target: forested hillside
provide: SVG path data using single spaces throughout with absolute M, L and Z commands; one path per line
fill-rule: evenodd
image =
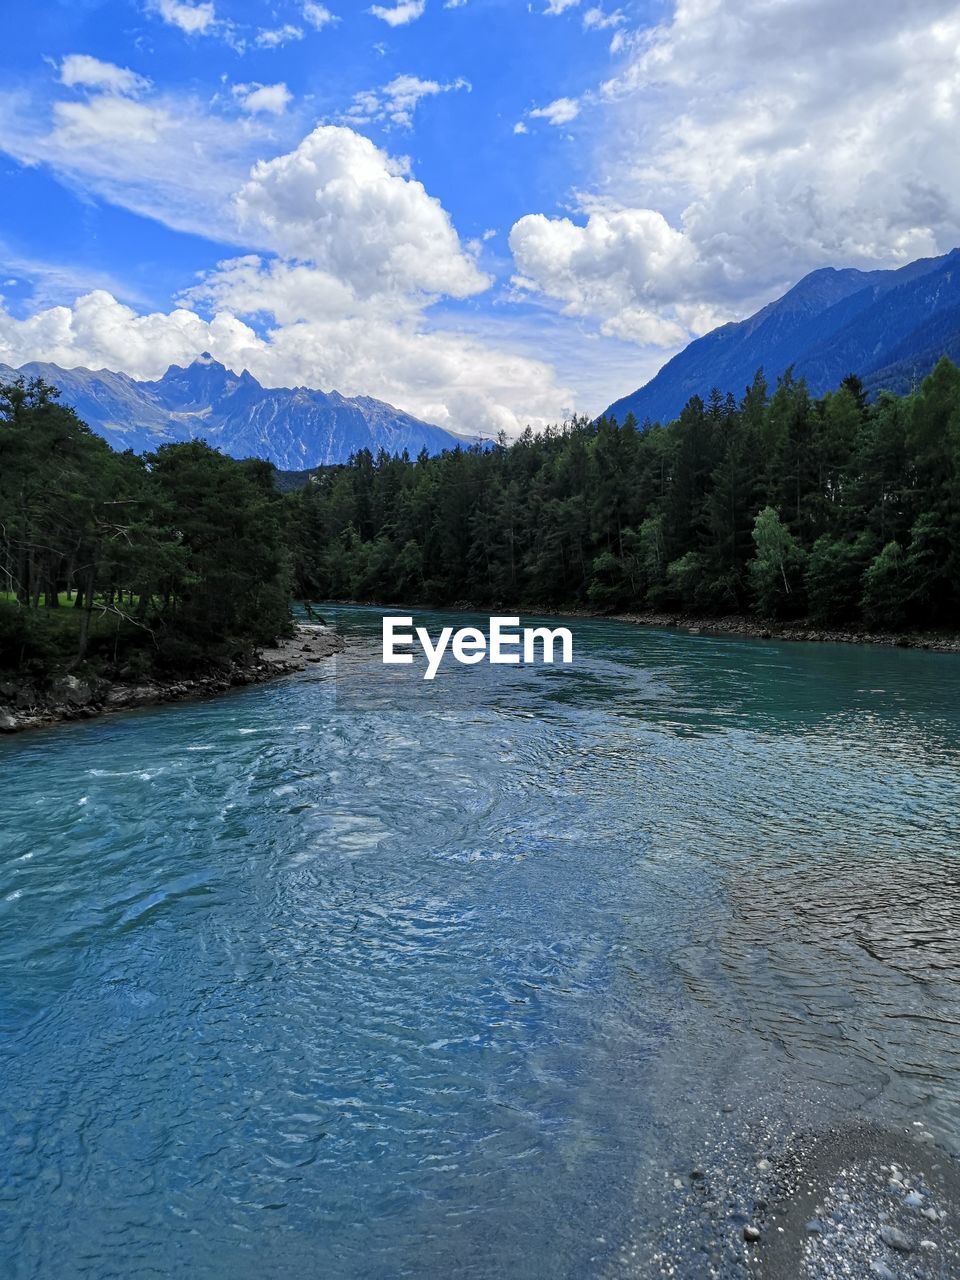
M 736 392 L 749 383 L 757 367 L 778 372 L 792 367 L 816 396 L 836 388 L 850 370 L 860 376 L 870 397 L 884 390 L 904 395 L 933 369 L 941 355 L 960 356 L 960 249 L 939 258 L 921 259 L 895 270 L 818 269 L 802 279 L 783 296 L 741 322 L 728 323 L 695 340 L 665 364 L 649 383 L 614 403 L 606 412 L 622 422 L 629 411 L 640 421 L 671 421 L 693 394 L 707 395 L 712 387 Z
M 274 486 L 272 465 L 262 462 L 235 462 L 200 442 L 167 445 L 145 456 L 115 452 L 57 400 L 57 391 L 40 380 L 0 385 L 0 670 L 42 675 L 53 669 L 88 664 L 125 668 L 134 674 L 155 668 L 183 670 L 234 658 L 258 644 L 270 642 L 290 628 L 288 555 L 284 537 L 282 499 Z
M 750 609 L 763 616 L 896 628 L 956 625 L 960 620 L 960 369 L 944 358 L 916 392 L 899 398 L 886 393 L 871 405 L 855 377 L 820 399 L 812 398 L 803 382 L 788 376 L 770 389 L 759 374 L 740 402 L 715 394 L 707 404 L 693 397 L 673 424 L 640 431 L 634 421 L 585 420 L 487 452 L 457 451 L 410 461 L 362 452 L 347 466 L 321 472 L 307 488 L 288 497 L 297 590 L 306 596 L 514 607 L 673 608 L 707 615 Z

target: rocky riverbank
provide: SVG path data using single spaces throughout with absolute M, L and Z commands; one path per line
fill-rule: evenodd
M 379 601 L 347 600 L 343 604 L 412 612 L 435 609 L 445 613 L 458 612 L 530 617 L 581 618 L 602 621 L 618 621 L 640 626 L 681 630 L 695 634 L 740 636 L 801 642 L 870 645 L 916 649 L 947 653 L 960 653 L 960 633 L 947 631 L 873 630 L 862 628 L 843 629 L 818 625 L 808 619 L 789 622 L 761 618 L 748 614 L 734 614 L 717 617 L 666 611 L 644 611 L 612 614 L 583 608 L 559 608 L 549 605 L 518 606 L 514 604 L 479 605 L 468 600 L 460 600 L 448 605 L 415 604 L 382 606 Z
M 721 617 L 702 617 L 684 614 L 644 612 L 615 615 L 615 620 L 648 627 L 680 629 L 711 635 L 736 635 L 776 640 L 844 644 L 870 644 L 891 647 L 910 648 L 949 653 L 960 653 L 960 634 L 929 632 L 848 630 L 817 626 L 807 621 L 785 623 L 761 619 L 747 615 L 732 615 Z
M 273 648 L 256 653 L 247 661 L 233 663 L 217 671 L 182 679 L 141 678 L 136 680 L 108 679 L 65 674 L 42 686 L 32 680 L 0 679 L 0 732 L 10 733 L 66 721 L 96 718 L 100 715 L 163 703 L 211 696 L 236 688 L 260 683 L 303 670 L 308 666 L 343 650 L 344 640 L 330 628 L 300 624 L 292 637 Z

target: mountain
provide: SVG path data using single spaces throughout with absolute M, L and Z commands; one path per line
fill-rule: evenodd
M 673 420 L 693 394 L 706 399 L 714 387 L 740 397 L 761 366 L 771 384 L 792 365 L 796 376 L 803 376 L 814 396 L 836 388 L 847 373 L 858 373 L 871 395 L 885 389 L 901 393 L 927 374 L 944 353 L 960 361 L 960 248 L 942 257 L 919 260 L 898 270 L 866 272 L 825 268 L 807 275 L 785 295 L 742 322 L 724 325 L 689 344 L 643 387 L 612 404 L 606 413 L 621 422 L 631 411 L 639 422 Z
M 201 438 L 232 457 L 261 457 L 288 471 L 303 471 L 321 465 L 346 462 L 350 455 L 365 447 L 376 453 L 381 447 L 392 454 L 406 450 L 413 458 L 424 448 L 431 454 L 474 442 L 422 421 L 383 402 L 367 397 L 350 398 L 307 388 L 264 388 L 249 372 L 233 373 L 206 353 L 186 367 L 172 365 L 158 381 L 139 381 L 121 372 L 62 369 L 54 364 L 28 363 L 18 371 L 0 364 L 0 379 L 38 376 L 61 389 L 63 402 L 75 408 L 80 418 L 118 450 L 149 451 L 164 443 Z

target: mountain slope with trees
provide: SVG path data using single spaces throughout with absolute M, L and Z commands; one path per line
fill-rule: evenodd
M 919 260 L 895 271 L 819 270 L 808 275 L 782 297 L 744 321 L 720 327 L 693 342 L 667 363 L 648 384 L 612 404 L 605 415 L 622 422 L 630 412 L 638 422 L 667 422 L 675 418 L 692 395 L 707 396 L 714 387 L 740 397 L 758 368 L 778 373 L 791 367 L 817 397 L 836 387 L 851 370 L 860 378 L 871 397 L 886 389 L 903 395 L 927 375 L 943 353 L 960 360 L 960 248 L 943 257 Z

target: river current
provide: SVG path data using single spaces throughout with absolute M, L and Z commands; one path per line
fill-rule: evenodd
M 775 1143 L 800 1129 L 873 1122 L 960 1154 L 960 662 L 924 652 L 696 636 L 576 619 L 573 668 L 444 665 L 433 684 L 380 662 L 380 611 L 333 608 L 348 650 L 298 676 L 211 700 L 110 717 L 0 740 L 0 1163 L 0 1274 L 18 1277 L 130 1277 L 540 1280 L 643 1273 L 698 1162 L 724 1161 L 735 1201 L 739 1167 L 753 1167 L 758 1135 Z M 700 1276 L 697 1238 L 675 1241 L 676 1275 Z M 472 620 L 422 615 L 431 631 Z

